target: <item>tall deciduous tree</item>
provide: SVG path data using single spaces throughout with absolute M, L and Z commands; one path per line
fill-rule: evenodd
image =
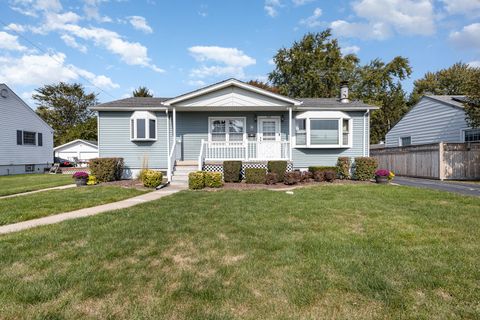
M 269 91 L 273 93 L 279 94 L 280 93 L 279 89 L 275 87 L 270 85 L 269 83 L 260 81 L 258 80 L 251 80 L 247 82 L 247 84 L 252 85 L 259 88 Z
M 133 97 L 153 97 L 153 96 L 147 87 L 144 87 L 140 86 L 140 87 L 134 90 L 132 94 L 133 94 Z
M 55 130 L 54 141 L 55 145 L 63 144 L 73 139 L 81 138 L 96 139 L 96 122 L 90 119 L 94 118 L 94 113 L 87 108 L 98 105 L 97 94 L 93 93 L 86 93 L 82 85 L 77 83 L 71 84 L 61 82 L 53 85 L 46 85 L 43 87 L 36 89 L 33 98 L 38 106 L 36 112 L 41 117 Z
M 414 105 L 424 94 L 443 95 L 462 95 L 467 94 L 469 86 L 468 82 L 475 70 L 465 63 L 459 62 L 447 68 L 434 72 L 427 72 L 424 77 L 415 81 L 413 91 L 410 97 L 409 105 Z
M 480 128 L 480 68 L 472 68 L 472 73 L 467 83 L 467 93 L 466 91 L 467 98 L 467 102 L 465 105 L 466 118 L 467 122 L 471 127 L 476 128 Z
M 281 94 L 293 97 L 331 97 L 338 96 L 341 81 L 348 79 L 354 71 L 359 61 L 355 55 L 342 55 L 337 39 L 331 39 L 331 31 L 328 29 L 319 33 L 308 33 L 299 41 L 294 42 L 291 48 L 281 48 L 274 57 L 275 69 L 269 75 L 269 79 L 273 85 L 278 88 Z

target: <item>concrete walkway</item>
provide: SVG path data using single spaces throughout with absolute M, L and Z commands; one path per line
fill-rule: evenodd
M 26 192 L 9 195 L 5 196 L 1 196 L 0 199 L 4 199 L 9 198 L 20 196 L 33 194 L 41 192 L 49 191 L 54 190 L 59 190 L 68 189 L 77 186 L 74 184 L 70 184 L 68 185 L 60 186 L 43 189 Z
M 101 213 L 114 210 L 122 209 L 134 206 L 141 203 L 144 203 L 162 198 L 188 188 L 188 185 L 184 183 L 172 183 L 172 184 L 162 189 L 124 200 L 112 203 L 97 206 L 49 216 L 8 225 L 0 226 L 0 234 L 7 234 L 40 226 L 53 224 L 67 220 L 91 216 Z
M 451 192 L 457 193 L 465 195 L 480 196 L 480 183 L 473 183 L 454 181 L 444 181 L 418 178 L 404 177 L 397 176 L 394 180 L 394 183 L 401 185 L 432 189 Z

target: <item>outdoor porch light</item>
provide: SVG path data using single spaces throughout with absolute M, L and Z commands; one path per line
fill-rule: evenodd
M 281 122 L 284 122 L 284 115 L 282 113 L 281 118 Z

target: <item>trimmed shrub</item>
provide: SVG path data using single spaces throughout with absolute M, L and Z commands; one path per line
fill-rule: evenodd
M 151 170 L 145 169 L 147 170 L 142 170 L 142 180 L 144 187 L 153 188 L 160 186 L 163 180 L 163 173 L 159 171 Z
M 319 171 L 323 172 L 328 171 L 336 171 L 337 169 L 336 167 L 328 166 L 311 166 L 307 169 L 314 174 L 315 174 L 315 172 Z
M 299 183 L 302 179 L 302 173 L 299 171 L 292 171 L 286 173 L 284 179 L 284 184 L 289 185 L 293 185 Z
M 324 177 L 325 181 L 329 182 L 333 182 L 336 178 L 336 171 L 325 171 L 324 173 Z
M 222 173 L 218 172 L 205 172 L 204 174 L 205 186 L 211 188 L 219 188 L 223 186 L 222 175 Z
M 349 179 L 350 177 L 350 168 L 351 164 L 350 162 L 350 158 L 346 157 L 339 157 L 337 161 L 336 169 L 337 175 L 340 179 Z
M 372 157 L 356 157 L 355 160 L 355 171 L 354 175 L 355 179 L 365 181 L 367 181 L 373 178 L 378 165 L 378 163 L 376 159 Z
M 301 182 L 305 182 L 305 183 L 309 182 L 313 179 L 313 175 L 312 172 L 308 171 L 303 171 L 301 176 Z
M 124 167 L 124 163 L 123 158 L 96 158 L 90 160 L 89 164 L 90 170 L 92 175 L 96 176 L 98 182 L 107 182 L 111 181 L 120 180 L 122 176 Z
M 278 182 L 282 182 L 284 180 L 284 176 L 286 172 L 287 168 L 287 161 L 268 161 L 267 165 L 268 171 L 269 172 L 278 174 L 277 175 L 277 180 Z
M 241 176 L 242 162 L 240 161 L 224 161 L 223 166 L 224 181 L 227 182 L 240 182 L 241 180 Z
M 316 171 L 313 173 L 313 177 L 316 182 L 321 182 L 325 181 L 325 172 L 323 171 Z
M 266 170 L 262 168 L 246 168 L 245 171 L 245 175 L 246 183 L 253 184 L 264 184 L 266 181 Z
M 268 185 L 273 185 L 277 183 L 278 182 L 278 178 L 277 173 L 272 172 L 268 172 L 266 175 L 266 178 L 265 183 Z
M 191 172 L 188 177 L 189 179 L 189 189 L 195 190 L 202 189 L 205 187 L 205 172 L 201 171 L 197 171 L 195 172 Z

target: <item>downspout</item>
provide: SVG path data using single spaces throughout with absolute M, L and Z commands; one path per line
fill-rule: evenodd
M 168 107 L 165 111 L 167 120 L 167 179 L 169 183 L 171 180 L 171 163 L 169 153 L 170 155 L 170 122 L 169 118 Z
M 292 120 L 292 107 L 289 107 L 289 160 L 292 161 L 292 142 L 293 144 L 292 134 L 293 130 L 292 125 L 293 121 Z
M 368 110 L 364 113 L 363 120 L 363 128 L 364 126 L 363 135 L 363 156 L 369 156 L 369 152 L 367 152 L 366 144 L 367 128 L 367 120 L 366 122 L 367 117 L 369 114 L 369 110 Z

